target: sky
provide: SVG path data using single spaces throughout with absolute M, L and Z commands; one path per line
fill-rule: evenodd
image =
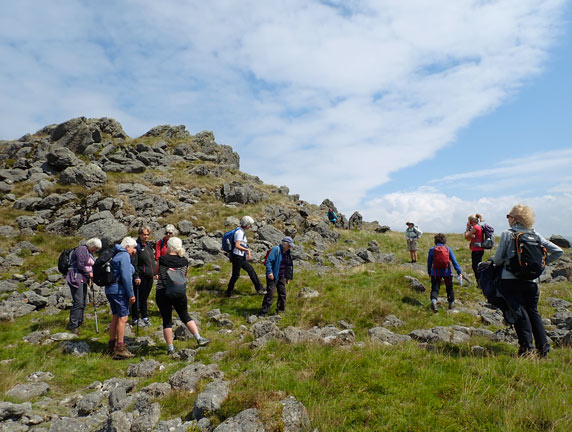
M 130 137 L 137 137 L 159 124 L 185 125 L 192 134 L 211 129 L 218 143 L 230 145 L 240 154 L 242 170 L 276 186 L 286 185 L 304 200 L 317 204 L 327 197 L 348 217 L 356 210 L 365 218 L 401 231 L 409 219 L 426 232 L 463 232 L 469 214 L 479 213 L 500 232 L 507 227 L 505 215 L 516 202 L 531 205 L 536 212 L 536 229 L 547 237 L 553 234 L 572 235 L 569 221 L 572 208 L 572 0 L 436 0 L 428 1 L 359 0 L 219 1 L 172 0 L 156 1 L 4 0 L 0 17 L 0 139 L 13 139 L 77 116 L 116 118 Z

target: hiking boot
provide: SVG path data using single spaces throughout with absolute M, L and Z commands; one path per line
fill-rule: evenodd
M 113 355 L 113 359 L 124 359 L 133 358 L 134 354 L 129 351 L 126 344 L 124 343 L 122 344 L 118 344 L 115 348 L 114 354 Z
M 266 294 L 267 292 L 267 290 L 265 289 L 259 289 L 261 290 L 257 290 L 256 293 L 257 295 L 261 295 L 261 296 Z
M 132 326 L 135 327 L 140 325 L 140 321 L 137 319 L 136 319 L 132 321 Z
M 531 358 L 535 357 L 535 352 L 533 348 L 524 346 L 520 346 L 517 354 L 519 358 L 520 357 L 527 358 Z
M 439 312 L 438 311 L 437 307 L 437 303 L 435 302 L 431 302 L 431 310 L 435 313 Z
M 207 346 L 210 342 L 210 340 L 206 338 L 202 337 L 199 337 L 197 340 L 196 338 L 198 346 L 201 347 Z
M 448 309 L 450 310 L 454 308 L 455 304 L 455 302 L 454 301 L 450 301 L 448 304 Z
M 104 351 L 104 355 L 111 355 L 114 353 L 116 341 L 115 339 L 113 340 L 108 341 L 106 349 Z
M 171 355 L 175 354 L 176 350 L 174 346 L 170 347 L 169 345 L 167 349 L 167 354 L 170 355 Z
M 151 326 L 151 322 L 149 318 L 147 317 L 145 317 L 142 319 L 142 323 L 143 322 L 145 326 Z

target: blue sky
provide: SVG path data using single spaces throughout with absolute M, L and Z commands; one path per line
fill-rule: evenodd
M 4 4 L 0 24 L 0 96 L 0 139 L 12 139 L 45 126 L 79 116 L 116 118 L 133 138 L 160 124 L 185 124 L 192 133 L 211 129 L 219 143 L 231 145 L 241 156 L 241 169 L 275 185 L 286 185 L 304 199 L 318 204 L 328 196 L 348 216 L 356 209 L 366 217 L 400 230 L 410 218 L 427 231 L 462 231 L 468 215 L 479 211 L 499 230 L 506 226 L 505 213 L 517 202 L 529 203 L 537 213 L 537 227 L 543 234 L 572 234 L 568 221 L 572 210 L 572 129 L 569 102 L 572 98 L 572 8 L 570 0 L 437 0 L 431 1 L 317 0 L 218 2 L 186 1 L 48 1 L 23 1 Z

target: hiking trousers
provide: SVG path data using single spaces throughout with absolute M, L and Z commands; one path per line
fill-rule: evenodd
M 482 260 L 484 254 L 484 250 L 482 251 L 472 251 L 471 253 L 472 267 L 477 282 L 477 284 L 479 280 L 478 265 Z
M 264 290 L 264 289 L 254 269 L 251 264 L 247 261 L 246 256 L 242 256 L 231 253 L 232 273 L 231 277 L 229 281 L 226 293 L 229 295 L 234 291 L 234 287 L 236 282 L 239 278 L 241 269 L 246 270 L 255 288 L 256 292 L 260 292 Z
M 134 293 L 136 298 L 136 302 L 131 305 L 131 310 L 132 320 L 148 317 L 148 312 L 147 301 L 153 286 L 154 278 L 151 276 L 145 276 L 140 276 L 141 282 L 138 286 L 133 284 Z
M 454 295 L 452 279 L 452 276 L 431 276 L 431 292 L 430 296 L 431 300 L 438 300 L 438 296 L 440 289 L 441 283 L 441 279 L 443 279 L 446 288 L 447 298 L 448 302 L 452 302 L 455 300 Z
M 281 277 L 277 281 L 275 277 L 272 281 L 266 277 L 267 285 L 267 291 L 263 299 L 261 311 L 261 315 L 266 315 L 269 311 L 272 305 L 274 297 L 274 292 L 277 291 L 278 296 L 276 308 L 276 313 L 284 312 L 285 308 L 286 300 L 286 286 L 287 282 L 285 278 Z
M 550 349 L 545 329 L 540 315 L 538 311 L 538 307 L 539 291 L 536 282 L 517 279 L 503 279 L 499 291 L 505 298 L 509 305 L 515 311 L 516 319 L 514 325 L 519 344 L 522 350 L 533 350 L 535 345 L 538 351 L 542 354 L 547 354 Z
M 84 314 L 86 305 L 87 293 L 87 283 L 82 283 L 79 288 L 75 288 L 70 286 L 70 290 L 72 298 L 72 306 L 70 311 L 70 315 L 68 327 L 69 329 L 73 329 L 77 328 L 83 324 L 84 318 Z

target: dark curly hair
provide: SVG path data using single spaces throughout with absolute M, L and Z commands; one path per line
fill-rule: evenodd
M 435 244 L 441 243 L 442 244 L 446 244 L 447 240 L 447 239 L 446 235 L 442 233 L 439 233 L 434 236 L 434 240 Z

